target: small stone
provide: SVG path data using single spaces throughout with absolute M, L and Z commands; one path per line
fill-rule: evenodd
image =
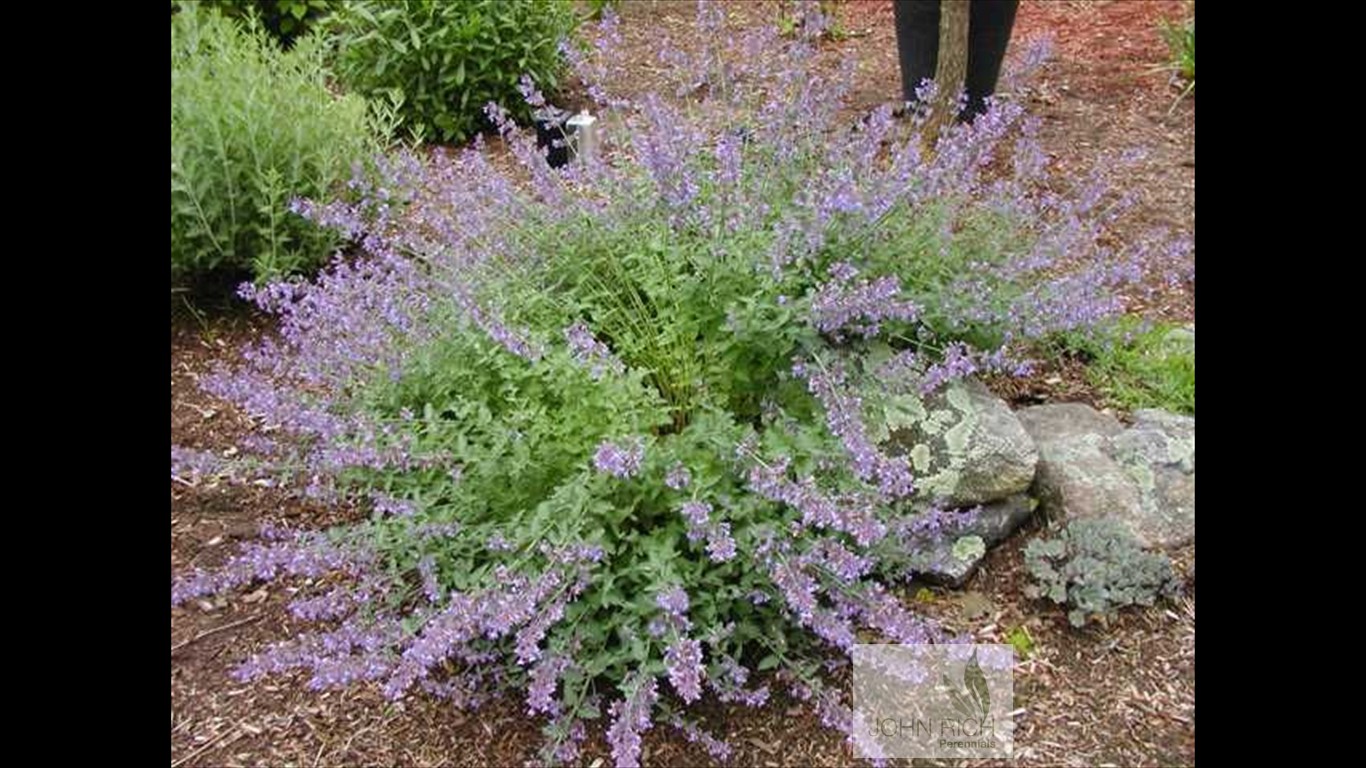
M 982 506 L 976 520 L 955 539 L 948 539 L 935 544 L 926 556 L 927 565 L 917 570 L 928 582 L 954 588 L 961 587 L 975 571 L 985 556 L 987 549 L 999 543 L 1029 518 L 1038 504 L 1034 499 L 1022 494 Z M 975 540 L 981 544 L 961 544 L 966 540 Z

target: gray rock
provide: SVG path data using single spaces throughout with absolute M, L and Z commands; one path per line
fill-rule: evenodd
M 975 522 L 957 537 L 936 544 L 928 554 L 925 566 L 917 571 L 928 581 L 953 588 L 961 587 L 977 568 L 989 548 L 999 543 L 1029 518 L 1039 503 L 1022 493 L 1000 501 L 983 506 Z M 970 540 L 973 536 L 981 541 L 980 549 Z
M 945 542 L 936 546 L 930 555 L 933 559 L 923 570 L 917 570 L 918 574 L 930 583 L 953 588 L 961 588 L 976 570 L 985 555 L 985 546 L 978 537 L 963 536 L 953 542 Z
M 1117 449 L 1126 452 L 1132 449 L 1135 453 L 1142 453 L 1144 460 L 1154 464 L 1179 466 L 1183 471 L 1194 473 L 1195 418 L 1190 416 L 1152 409 L 1147 409 L 1134 412 L 1135 424 L 1115 444 Z
M 1163 345 L 1168 351 L 1177 352 L 1189 351 L 1194 354 L 1195 346 L 1195 331 L 1193 327 L 1178 327 L 1170 330 L 1163 336 Z
M 1108 437 L 1116 435 L 1123 431 L 1123 425 L 1111 415 L 1099 412 L 1088 405 L 1080 403 L 1060 403 L 1028 407 L 1017 412 L 1018 419 L 1035 443 L 1052 442 L 1063 439 L 1093 433 Z
M 1110 455 L 1109 437 L 1091 433 L 1038 442 L 1041 458 L 1034 489 L 1044 511 L 1051 519 L 1061 519 L 1110 516 L 1125 519 L 1141 515 L 1141 503 L 1138 490 L 1131 478 Z
M 966 533 L 978 535 L 982 537 L 987 546 L 993 546 L 1001 541 L 1027 520 L 1038 506 L 1038 501 L 1024 494 L 1019 494 L 1008 498 L 982 506 L 981 511 L 973 525 L 968 528 Z
M 1136 412 L 1134 426 L 1112 440 L 1112 452 L 1116 461 L 1133 481 L 1139 492 L 1140 514 L 1126 521 L 1139 539 L 1152 546 L 1169 547 L 1181 546 L 1194 540 L 1195 517 L 1194 502 L 1195 491 L 1194 418 L 1155 410 Z
M 1137 411 L 1133 428 L 1124 431 L 1114 419 L 1081 404 L 1039 406 L 1022 410 L 1019 418 L 1039 446 L 1040 461 L 1034 488 L 1045 513 L 1053 519 L 1107 517 L 1120 521 L 1146 546 L 1175 547 L 1194 539 L 1194 418 L 1155 410 Z
M 992 502 L 1025 492 L 1033 481 L 1038 455 L 1032 440 L 1008 405 L 976 380 L 954 382 L 939 392 L 923 398 L 913 395 L 890 396 L 886 405 L 886 450 L 895 455 L 908 455 L 917 481 L 919 499 L 938 501 L 948 507 L 965 507 Z

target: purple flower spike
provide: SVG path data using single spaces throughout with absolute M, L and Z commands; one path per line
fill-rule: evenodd
M 600 444 L 594 456 L 594 465 L 598 470 L 623 479 L 634 476 L 640 469 L 645 449 L 643 440 L 635 438 L 623 444 L 616 444 L 606 440 Z

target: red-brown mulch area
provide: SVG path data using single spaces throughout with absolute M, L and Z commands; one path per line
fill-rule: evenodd
M 368 688 L 318 694 L 294 677 L 239 684 L 229 673 L 254 650 L 300 629 L 285 607 L 298 584 L 271 585 L 171 610 L 171 758 L 173 766 L 518 765 L 533 757 L 540 742 L 539 724 L 515 701 L 497 702 L 473 714 L 420 695 L 393 705 Z M 1126 612 L 1116 623 L 1076 631 L 1059 608 L 1025 598 L 1022 547 L 1042 523 L 1035 522 L 992 553 L 962 591 L 934 588 L 920 594 L 920 609 L 985 641 L 1000 641 L 1016 630 L 1028 632 L 1035 649 L 1016 671 L 1017 708 L 1022 708 L 1013 765 L 1181 765 L 1194 763 L 1194 585 L 1177 602 Z M 1148 156 L 1124 177 L 1139 197 L 1134 214 L 1111 234 L 1123 241 L 1156 227 L 1194 234 L 1194 99 L 1172 106 L 1177 93 L 1164 74 L 1152 73 L 1168 56 L 1157 23 L 1184 16 L 1184 2 L 1063 0 L 1021 3 L 1011 50 L 1038 33 L 1053 34 L 1056 54 L 1026 94 L 1031 111 L 1043 119 L 1042 139 L 1057 173 L 1076 178 L 1108 149 L 1142 147 Z M 265 520 L 302 528 L 326 527 L 354 518 L 354 512 L 302 504 L 273 489 L 171 484 L 171 571 L 218 563 Z M 252 428 L 241 414 L 199 391 L 195 382 L 219 363 L 233 361 L 240 346 L 271 332 L 270 321 L 247 313 L 203 321 L 180 317 L 171 327 L 172 443 L 224 452 Z M 797 703 L 779 697 L 759 711 L 707 702 L 699 713 L 702 724 L 731 742 L 741 766 L 849 765 L 854 762 L 841 736 L 825 729 Z M 842 56 L 858 57 L 853 109 L 867 110 L 900 92 L 889 0 L 852 0 L 838 5 L 846 37 L 823 45 L 831 67 Z M 662 77 L 656 54 L 661 31 L 686 44 L 691 2 L 629 2 L 621 9 L 626 47 L 621 68 L 640 91 L 659 87 Z M 1013 386 L 1016 403 L 1095 399 L 1078 366 L 1058 365 Z M 711 765 L 706 753 L 661 725 L 645 736 L 644 765 Z M 1175 322 L 1193 321 L 1194 293 L 1192 285 L 1132 303 L 1134 311 Z M 726 6 L 731 25 L 772 22 L 779 11 L 774 2 L 735 2 Z M 599 733 L 586 748 L 582 765 L 611 765 L 610 753 Z M 1193 570 L 1194 546 L 1176 554 L 1180 568 Z

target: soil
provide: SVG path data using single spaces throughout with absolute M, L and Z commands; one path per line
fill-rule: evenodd
M 171 766 L 520 765 L 533 757 L 541 739 L 538 725 L 516 701 L 495 702 L 474 713 L 461 712 L 419 695 L 391 705 L 370 688 L 320 694 L 307 690 L 302 679 L 283 677 L 239 685 L 229 672 L 254 650 L 299 629 L 286 609 L 290 587 L 275 585 L 171 610 Z M 1194 765 L 1194 582 L 1177 601 L 1127 612 L 1110 625 L 1073 629 L 1060 608 L 1025 597 L 1022 547 L 1043 522 L 1037 521 L 992 552 L 963 590 L 909 590 L 924 611 L 987 642 L 1002 642 L 1012 632 L 1029 634 L 1034 649 L 1015 674 L 1019 718 L 1014 765 Z M 1153 73 L 1168 57 L 1158 22 L 1184 16 L 1184 2 L 1065 1 L 1021 3 L 1011 53 L 1036 34 L 1053 34 L 1056 54 L 1026 95 L 1042 120 L 1044 145 L 1060 175 L 1079 175 L 1110 147 L 1143 147 L 1148 155 L 1125 177 L 1139 196 L 1135 214 L 1118 225 L 1112 236 L 1128 240 L 1158 226 L 1194 235 L 1194 98 L 1181 100 L 1165 74 Z M 173 312 L 171 354 L 171 442 L 214 451 L 229 451 L 251 426 L 235 409 L 200 392 L 195 382 L 217 364 L 234 361 L 241 347 L 272 332 L 270 320 L 241 311 L 207 317 Z M 307 505 L 271 489 L 173 483 L 171 487 L 171 572 L 218 562 L 266 520 L 315 529 L 345 522 L 354 512 Z M 846 765 L 854 763 L 842 736 L 826 729 L 794 702 L 778 697 L 760 711 L 708 701 L 700 712 L 700 723 L 736 748 L 733 766 Z M 845 37 L 824 43 L 822 57 L 858 57 L 854 110 L 865 111 L 896 95 L 900 87 L 889 0 L 851 0 L 837 5 Z M 660 30 L 682 30 L 694 14 L 691 2 L 626 2 L 622 27 L 627 46 L 622 65 L 641 92 L 658 86 L 657 43 Z M 1078 365 L 1063 363 L 999 389 L 1018 404 L 1068 399 L 1098 402 Z M 707 754 L 664 726 L 646 734 L 643 765 L 710 765 Z M 1131 303 L 1134 313 L 1177 322 L 1194 322 L 1194 284 Z M 771 23 L 778 15 L 776 2 L 727 4 L 731 25 Z M 599 733 L 588 743 L 582 765 L 611 765 L 610 753 Z M 1176 554 L 1181 572 L 1193 574 L 1194 546 Z

